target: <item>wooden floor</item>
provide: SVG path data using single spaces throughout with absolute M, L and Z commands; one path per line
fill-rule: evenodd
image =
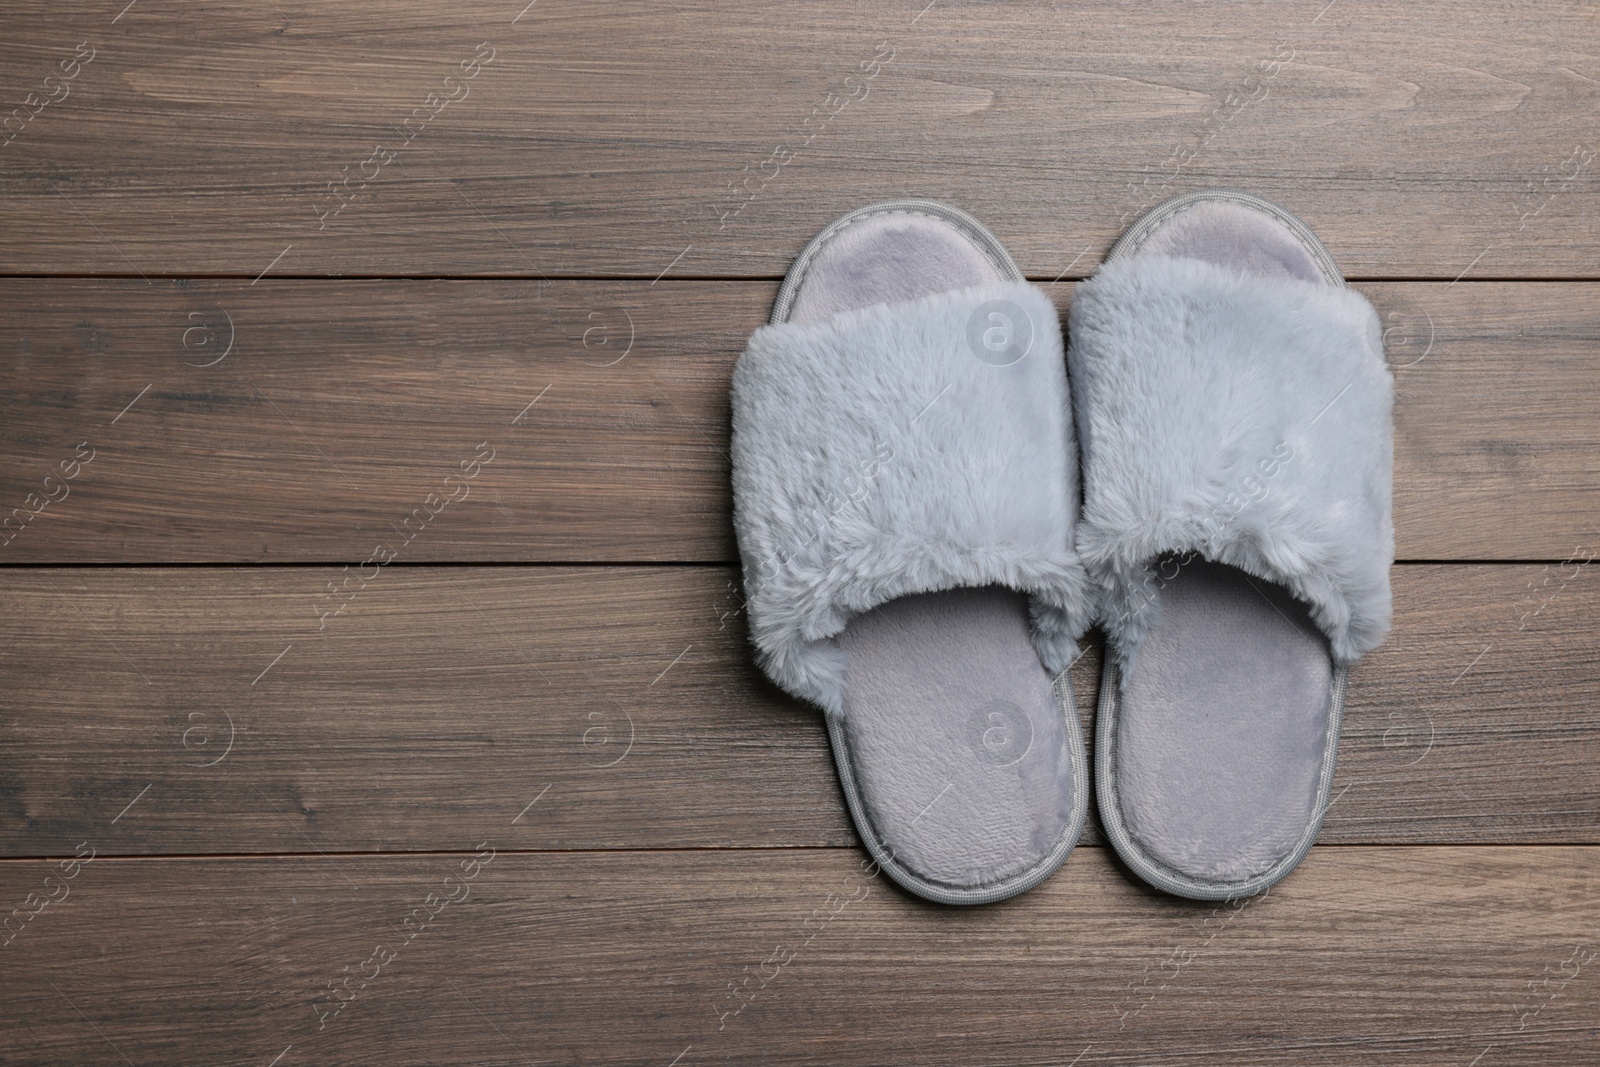
M 0 556 L 0 1060 L 6 1063 L 519 1064 L 1553 1065 L 1600 1061 L 1600 577 L 1600 136 L 1600 16 L 1589 2 L 1028 3 L 399 0 L 342 6 L 294 0 L 17 0 L 0 12 L 0 143 Z M 817 715 L 767 684 L 750 663 L 729 520 L 727 387 L 733 363 L 797 250 L 843 210 L 890 196 L 932 196 L 974 211 L 1063 306 L 1131 217 L 1168 195 L 1213 184 L 1259 191 L 1304 216 L 1383 318 L 1397 384 L 1395 632 L 1353 675 L 1333 810 L 1302 868 L 1261 898 L 1209 907 L 1155 895 L 1120 868 L 1096 831 L 1045 886 L 977 910 L 933 907 L 865 874 Z M 1096 694 L 1100 651 L 1094 644 L 1071 672 L 1086 726 Z

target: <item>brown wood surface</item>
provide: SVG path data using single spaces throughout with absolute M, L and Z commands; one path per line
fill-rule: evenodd
M 758 1064 L 1585 1065 L 1600 1062 L 1600 586 L 1589 563 L 1600 549 L 1600 21 L 1587 3 L 1073 3 L 480 0 L 367 4 L 24 0 L 0 11 L 0 1063 Z M 864 874 L 817 713 L 779 693 L 750 662 L 729 523 L 726 392 L 733 363 L 797 250 L 842 211 L 890 196 L 930 196 L 974 211 L 1063 306 L 1129 220 L 1168 195 L 1217 184 L 1261 192 L 1304 216 L 1380 312 L 1396 388 L 1394 633 L 1353 671 L 1333 800 L 1316 847 L 1289 879 L 1252 901 L 1202 906 L 1151 893 L 1119 867 L 1092 826 L 1063 870 L 1024 897 L 979 909 L 936 908 Z M 1071 672 L 1083 725 L 1091 726 L 1101 650 L 1092 640 Z
M 851 207 L 892 196 L 929 196 L 976 210 L 1036 278 L 1086 273 L 1133 213 L 1178 191 L 1218 184 L 1263 191 L 1304 215 L 1354 277 L 1596 277 L 1600 272 L 1600 187 L 1594 182 L 1600 27 L 1586 3 L 1391 4 L 1368 0 L 1208 4 L 1203 16 L 1176 0 L 1130 7 L 1120 3 L 740 3 L 471 0 L 449 6 L 417 0 L 340 7 L 297 0 L 214 2 L 196 19 L 191 5 L 155 0 L 61 3 L 7 3 L 0 25 L 10 98 L 20 102 L 84 42 L 95 54 L 0 153 L 0 272 L 144 274 L 559 274 L 777 276 L 819 227 Z
M 1262 897 L 1230 907 L 1173 902 L 1130 882 L 1101 849 L 1081 849 L 1046 885 L 1003 905 L 965 910 L 926 905 L 865 874 L 854 851 L 534 853 L 506 852 L 510 807 L 456 828 L 457 851 L 415 856 L 89 861 L 69 880 L 44 862 L 0 862 L 0 901 L 67 894 L 32 918 L 3 952 L 8 1000 L 0 1040 L 26 1063 L 155 1062 L 473 1064 L 1044 1064 L 1387 1065 L 1592 1063 L 1600 990 L 1595 932 L 1600 919 L 1600 868 L 1589 848 L 1315 848 L 1294 876 Z M 342 1010 L 332 1015 L 328 984 L 348 978 Z
M 9 632 L 0 667 L 9 681 L 0 732 L 5 759 L 0 841 L 8 855 L 64 854 L 85 838 L 110 854 L 450 849 L 461 826 L 482 824 L 538 800 L 526 819 L 505 830 L 507 846 L 543 849 L 840 846 L 854 843 L 818 714 L 766 684 L 752 664 L 730 568 L 391 567 L 352 590 L 346 611 L 319 620 L 331 568 L 17 570 L 0 572 L 0 611 Z M 1594 669 L 1593 622 L 1600 605 L 1596 568 L 1572 565 L 1402 565 L 1395 569 L 1395 636 L 1353 672 L 1334 801 L 1320 840 L 1333 843 L 1600 843 L 1600 680 Z M 1071 675 L 1086 731 L 1098 688 L 1098 650 L 1082 657 Z
M 728 378 L 749 332 L 767 317 L 773 283 L 438 281 L 260 282 L 15 279 L 0 282 L 0 301 L 16 309 L 0 326 L 0 503 L 28 514 L 46 476 L 86 441 L 96 457 L 47 505 L 0 549 L 0 562 L 361 561 L 485 441 L 495 456 L 461 498 L 406 544 L 399 561 L 732 561 L 728 486 Z M 1600 307 L 1588 283 L 1461 283 L 1362 284 L 1382 314 L 1398 386 L 1395 500 L 1400 559 L 1567 559 L 1600 539 Z M 1052 287 L 1063 308 L 1071 286 Z

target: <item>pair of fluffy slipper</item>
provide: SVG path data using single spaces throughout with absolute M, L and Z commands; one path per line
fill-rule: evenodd
M 1140 218 L 1072 297 L 1066 352 L 1051 299 L 1027 282 L 997 239 L 966 213 L 931 201 L 901 200 L 859 209 L 834 222 L 801 253 L 733 374 L 733 487 L 750 627 L 760 664 L 780 687 L 823 708 L 842 787 L 859 834 L 882 870 L 911 892 L 945 904 L 999 901 L 1040 883 L 1069 856 L 1087 815 L 1089 769 L 1066 670 L 1092 623 L 1107 637 L 1095 745 L 1098 804 L 1107 837 L 1131 869 L 1153 886 L 1185 897 L 1226 900 L 1259 892 L 1287 874 L 1309 849 L 1328 804 L 1348 665 L 1381 641 L 1390 619 L 1392 390 L 1375 310 L 1345 285 L 1326 248 L 1297 217 L 1255 195 L 1211 190 L 1173 199 Z

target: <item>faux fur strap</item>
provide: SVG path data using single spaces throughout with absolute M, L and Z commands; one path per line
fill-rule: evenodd
M 1392 379 L 1384 358 L 1378 317 L 1366 299 L 1344 288 L 1250 275 L 1193 259 L 1146 255 L 1111 263 L 1073 294 L 1068 361 L 1083 450 L 1085 511 L 1078 533 L 1079 550 L 1102 590 L 1101 620 L 1126 671 L 1160 604 L 1150 567 L 1159 557 L 1195 553 L 1283 585 L 1308 604 L 1338 663 L 1349 663 L 1381 642 L 1392 614 L 1388 576 L 1394 550 L 1391 515 Z
M 1093 597 L 1071 541 L 1077 507 L 1076 458 L 1058 320 L 1049 297 L 1026 283 L 999 283 L 838 314 L 825 322 L 770 325 L 757 330 L 735 369 L 732 388 L 734 520 L 742 559 L 751 636 L 763 667 L 779 686 L 842 716 L 847 658 L 833 640 L 852 617 L 905 594 L 999 584 L 1030 594 L 1034 642 L 1046 667 L 1058 671 L 1070 662 L 1093 613 Z

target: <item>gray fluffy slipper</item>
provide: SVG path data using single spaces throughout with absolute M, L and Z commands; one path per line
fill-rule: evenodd
M 780 291 L 769 325 L 756 331 L 735 369 L 732 392 L 734 517 L 744 574 L 751 636 L 760 664 L 778 685 L 824 710 L 838 774 L 857 830 L 880 868 L 906 889 L 936 902 L 973 905 L 1002 899 L 1038 884 L 1064 861 L 1079 836 L 1088 803 L 1086 756 L 1065 673 L 1095 601 L 1072 544 L 1078 506 L 1075 444 L 1057 313 L 1047 296 L 1026 282 L 998 240 L 967 214 L 930 201 L 902 200 L 857 209 L 830 225 L 799 255 Z
M 1103 597 L 1099 616 L 1108 644 L 1095 737 L 1098 806 L 1109 839 L 1133 872 L 1161 890 L 1196 899 L 1232 899 L 1262 891 L 1292 870 L 1312 844 L 1328 803 L 1349 664 L 1382 641 L 1390 621 L 1392 392 L 1377 315 L 1366 299 L 1348 290 L 1325 247 L 1297 217 L 1259 197 L 1219 189 L 1182 196 L 1152 209 L 1116 243 L 1099 273 L 1072 296 L 1068 359 L 1082 452 L 1085 504 L 1076 544 Z

